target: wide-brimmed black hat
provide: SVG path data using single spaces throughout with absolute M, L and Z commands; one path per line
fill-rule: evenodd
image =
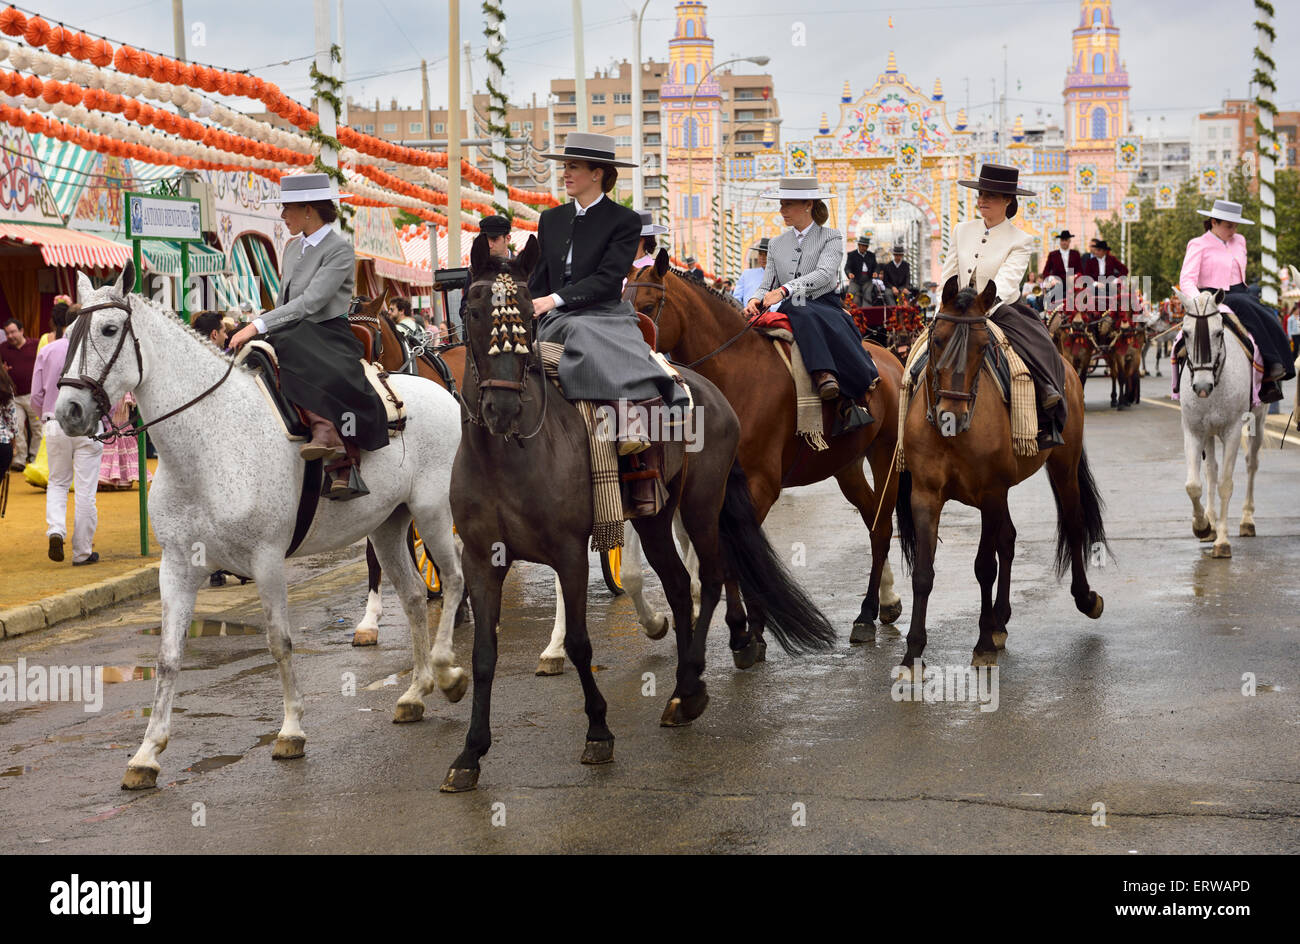
M 1056 238 L 1058 239 L 1070 239 L 1074 238 L 1073 234 L 1067 229 L 1065 229 L 1058 234 Z
M 491 238 L 509 235 L 511 228 L 510 220 L 500 215 L 489 215 L 481 219 L 479 225 L 480 232 Z
M 1094 245 L 1101 250 L 1109 252 L 1110 248 L 1106 240 L 1100 238 L 1095 240 L 1094 241 Z
M 559 151 L 543 153 L 541 157 L 552 160 L 563 161 L 577 159 L 591 163 L 608 164 L 616 167 L 633 168 L 637 164 L 618 160 L 615 153 L 616 143 L 614 137 L 598 133 L 572 132 L 567 135 L 563 148 Z
M 959 185 L 974 189 L 1010 195 L 1034 196 L 1034 191 L 1018 187 L 1018 168 L 992 163 L 984 163 L 981 168 L 979 180 L 958 180 Z

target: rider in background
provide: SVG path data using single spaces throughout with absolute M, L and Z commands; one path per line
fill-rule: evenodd
M 766 266 L 770 241 L 768 237 L 763 237 L 751 248 L 756 254 L 756 267 L 747 269 L 742 272 L 732 295 L 741 305 L 745 304 L 750 296 L 754 294 L 761 283 Z
M 1283 398 L 1279 381 L 1295 377 L 1295 371 L 1288 353 L 1287 340 L 1277 315 L 1255 299 L 1245 285 L 1247 250 L 1245 237 L 1236 231 L 1239 225 L 1253 225 L 1253 221 L 1242 218 L 1240 204 L 1225 200 L 1216 200 L 1211 211 L 1197 210 L 1200 215 L 1207 217 L 1204 234 L 1188 242 L 1179 281 L 1180 290 L 1191 298 L 1203 290 L 1224 289 L 1223 304 L 1235 314 L 1254 339 L 1264 362 L 1264 376 L 1259 395 L 1261 402 L 1274 402 Z M 1175 370 L 1174 391 L 1178 390 L 1178 374 Z
M 324 459 L 333 478 L 326 497 L 346 501 L 368 493 L 359 475 L 359 451 L 375 451 L 388 445 L 385 408 L 365 377 L 361 362 L 364 351 L 348 326 L 347 315 L 354 292 L 355 257 L 352 245 L 331 227 L 339 212 L 334 201 L 340 197 L 326 174 L 303 174 L 283 177 L 279 201 L 283 206 L 281 218 L 295 239 L 284 247 L 282 280 L 277 305 L 238 331 L 229 341 L 235 351 L 256 336 L 268 333 L 279 363 L 281 390 L 303 412 L 311 428 L 311 440 L 299 449 L 304 460 Z
M 958 180 L 959 185 L 978 190 L 977 208 L 982 220 L 971 220 L 955 224 L 939 283 L 946 286 L 950 278 L 957 277 L 960 284 L 982 292 L 989 281 L 996 283 L 998 296 L 987 317 L 1002 330 L 1033 376 L 1039 407 L 1039 448 L 1063 444 L 1060 433 L 1066 421 L 1064 364 L 1042 320 L 1020 299 L 1020 286 L 1028 267 L 1035 239 L 1009 222 L 1018 212 L 1017 195 L 1033 196 L 1033 192 L 1018 187 L 1018 169 L 988 162 L 982 166 L 979 180 Z

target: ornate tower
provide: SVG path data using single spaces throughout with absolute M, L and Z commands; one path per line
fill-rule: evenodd
M 683 0 L 676 5 L 676 28 L 669 45 L 669 70 L 660 90 L 660 106 L 667 133 L 670 218 L 674 243 L 683 255 L 688 252 L 698 257 L 706 266 L 712 239 L 712 201 L 716 191 L 714 157 L 720 132 L 720 87 L 714 75 L 706 77 L 713 65 L 713 40 L 707 34 L 707 7 L 701 0 Z
M 1129 126 L 1129 83 L 1124 61 L 1120 58 L 1119 29 L 1114 22 L 1110 0 L 1081 0 L 1080 21 L 1073 31 L 1071 59 L 1064 88 L 1064 132 L 1070 172 L 1068 224 L 1077 225 L 1086 236 L 1095 235 L 1095 226 L 1087 226 L 1096 218 L 1107 218 L 1116 210 L 1130 183 L 1129 174 L 1115 172 L 1115 139 L 1127 133 Z M 1073 176 L 1079 165 L 1095 165 L 1097 188 L 1094 194 L 1075 193 Z

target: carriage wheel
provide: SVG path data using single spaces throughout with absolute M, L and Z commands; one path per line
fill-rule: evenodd
M 605 583 L 610 592 L 615 596 L 621 595 L 625 592 L 621 581 L 621 563 L 622 547 L 617 547 L 601 553 L 600 557 L 602 573 Z
M 416 528 L 412 523 L 408 535 L 408 545 L 413 559 L 427 590 L 428 599 L 441 599 L 442 591 L 439 572 L 435 564 L 428 554 Z

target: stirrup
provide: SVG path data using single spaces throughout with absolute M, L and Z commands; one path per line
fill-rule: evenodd
M 346 484 L 336 477 L 331 479 L 325 492 L 325 497 L 331 500 L 340 501 L 348 501 L 358 497 L 370 494 L 359 474 L 359 467 L 353 463 L 348 470 L 348 478 Z

